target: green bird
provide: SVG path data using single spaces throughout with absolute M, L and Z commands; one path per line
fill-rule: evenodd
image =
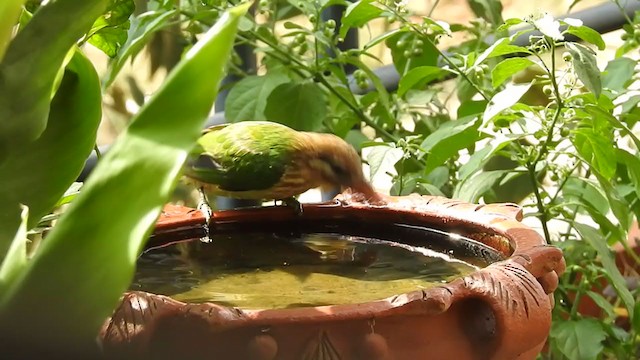
M 281 124 L 263 121 L 247 121 L 210 127 L 204 131 L 187 161 L 184 173 L 189 181 L 197 185 L 205 206 L 209 210 L 204 191 L 217 195 L 241 199 L 268 200 L 282 200 L 288 204 L 296 204 L 298 211 L 302 210 L 301 206 L 293 197 L 313 188 L 322 187 L 333 187 L 350 188 L 354 192 L 361 193 L 371 201 L 380 201 L 379 197 L 363 174 L 360 157 L 353 147 L 340 138 L 332 134 L 300 132 Z

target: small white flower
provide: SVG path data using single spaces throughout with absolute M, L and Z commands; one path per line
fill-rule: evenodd
M 564 38 L 560 31 L 560 25 L 559 21 L 555 20 L 550 14 L 546 13 L 534 21 L 533 22 L 534 26 L 539 30 L 545 35 L 555 40 L 564 40 Z
M 565 18 L 563 21 L 568 25 L 576 27 L 582 26 L 583 24 L 582 20 L 574 18 Z

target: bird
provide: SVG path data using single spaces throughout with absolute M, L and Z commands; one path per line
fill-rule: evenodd
M 363 173 L 361 160 L 355 149 L 343 139 L 333 134 L 297 131 L 285 125 L 267 121 L 244 121 L 213 126 L 205 129 L 187 158 L 184 171 L 188 183 L 195 184 L 201 197 L 199 207 L 209 221 L 212 214 L 205 192 L 220 196 L 242 199 L 265 200 L 281 200 L 287 205 L 291 205 L 301 214 L 302 207 L 294 197 L 310 189 L 319 187 L 324 188 L 340 187 L 343 189 L 350 188 L 352 192 L 362 194 L 370 202 L 380 202 L 381 198 L 366 179 Z

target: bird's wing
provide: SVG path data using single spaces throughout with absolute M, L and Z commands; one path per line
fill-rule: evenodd
M 288 137 L 290 133 L 281 131 L 281 127 L 266 126 L 257 122 L 252 124 L 245 125 L 235 124 L 231 126 L 224 125 L 211 127 L 198 141 L 198 145 L 192 154 L 185 170 L 186 175 L 201 182 L 218 185 L 221 190 L 236 192 L 243 191 L 265 190 L 272 187 L 280 181 L 291 159 L 292 150 Z

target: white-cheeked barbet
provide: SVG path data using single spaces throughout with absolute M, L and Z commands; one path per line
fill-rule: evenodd
M 360 158 L 354 148 L 342 139 L 332 134 L 300 132 L 280 124 L 262 121 L 246 121 L 236 123 L 214 126 L 206 129 L 198 141 L 187 162 L 185 175 L 198 186 L 213 194 L 240 199 L 272 200 L 288 199 L 315 187 L 332 187 L 351 188 L 352 192 L 361 193 L 369 200 L 375 202 L 381 200 L 363 174 Z

